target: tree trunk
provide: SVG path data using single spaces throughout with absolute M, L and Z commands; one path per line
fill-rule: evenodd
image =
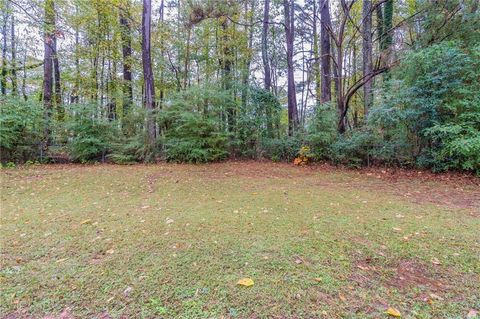
M 151 0 L 143 0 L 142 23 L 142 60 L 143 66 L 144 88 L 145 106 L 147 110 L 147 119 L 146 121 L 147 137 L 148 144 L 152 151 L 155 143 L 155 127 L 154 123 L 153 112 L 155 104 L 154 80 L 151 62 Z
M 24 54 L 23 61 L 23 70 L 22 81 L 22 85 L 21 89 L 24 100 L 27 101 L 28 99 L 28 97 L 26 91 L 26 82 L 27 74 L 26 70 L 27 52 L 27 48 L 25 48 L 23 54 Z
M 270 0 L 264 0 L 264 13 L 263 20 L 262 35 L 261 42 L 262 56 L 264 71 L 264 89 L 270 91 L 271 87 L 271 75 L 269 59 L 268 54 L 268 41 L 269 19 L 269 10 Z
M 287 91 L 288 105 L 288 133 L 290 137 L 298 127 L 298 113 L 296 97 L 296 92 L 294 74 L 293 56 L 294 42 L 294 0 L 283 0 L 284 7 L 285 25 L 286 42 L 287 50 L 287 75 L 288 87 Z
M 331 44 L 330 46 L 331 36 L 329 30 L 331 30 L 331 20 L 330 15 L 329 4 L 328 0 L 320 0 L 321 20 L 321 85 L 321 103 L 323 103 L 331 101 Z
M 18 86 L 16 68 L 16 48 L 15 43 L 16 45 L 15 28 L 14 16 L 12 12 L 11 19 L 11 74 L 12 90 L 12 94 L 13 96 L 17 96 L 18 92 Z
M 321 82 L 320 67 L 319 46 L 318 42 L 317 21 L 317 10 L 316 1 L 313 1 L 313 27 L 312 31 L 313 35 L 313 54 L 314 58 L 313 65 L 313 71 L 315 79 L 315 92 L 316 106 L 320 105 L 321 101 Z
M 55 104 L 57 112 L 57 117 L 59 121 L 63 121 L 64 119 L 64 109 L 62 105 L 62 97 L 61 86 L 60 69 L 59 62 L 57 52 L 57 41 L 56 37 L 54 37 L 53 46 L 53 64 L 54 72 L 55 100 Z
M 232 60 L 232 53 L 229 41 L 228 26 L 228 21 L 225 17 L 221 24 L 222 30 L 222 53 L 221 64 L 223 76 L 223 82 L 224 90 L 228 92 L 232 89 L 232 69 L 233 65 Z M 233 133 L 235 126 L 235 118 L 236 114 L 234 105 L 229 105 L 227 109 L 227 117 L 228 131 Z
M 1 94 L 6 95 L 7 72 L 7 37 L 8 15 L 8 7 L 9 1 L 6 1 L 6 6 L 3 15 L 2 36 L 3 40 L 2 49 L 2 66 L 0 84 L 1 90 Z
M 128 0 L 126 3 L 126 7 L 120 9 L 120 20 L 121 32 L 122 46 L 123 68 L 123 84 L 122 88 L 123 92 L 123 112 L 125 116 L 130 109 L 133 103 L 133 88 L 132 84 L 131 59 L 132 54 L 130 16 L 130 3 Z
M 80 78 L 80 71 L 79 50 L 80 43 L 79 39 L 80 35 L 79 34 L 79 28 L 77 24 L 75 27 L 75 57 L 74 61 L 75 67 L 75 77 L 74 86 L 70 95 L 70 104 L 79 103 Z M 78 14 L 78 7 L 76 7 L 76 14 Z
M 54 0 L 45 0 L 44 46 L 44 68 L 43 91 L 44 115 L 45 126 L 44 133 L 43 150 L 47 149 L 50 143 L 50 123 L 53 105 L 52 97 L 53 93 L 53 62 L 55 34 L 55 15 Z
M 371 0 L 363 0 L 362 15 L 362 22 L 363 44 L 362 48 L 363 68 L 363 77 L 373 72 L 372 55 L 372 4 Z M 365 119 L 372 104 L 373 98 L 372 84 L 372 80 L 368 80 L 364 85 L 363 89 L 364 93 L 364 113 Z

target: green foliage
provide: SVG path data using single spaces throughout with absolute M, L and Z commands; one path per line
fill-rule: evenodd
M 96 161 L 104 159 L 110 147 L 115 131 L 114 122 L 110 122 L 106 119 L 98 115 L 95 107 L 88 105 L 75 105 L 70 109 L 70 113 L 65 123 L 66 129 L 68 133 L 67 148 L 70 156 L 73 161 L 85 163 L 86 162 Z
M 290 137 L 286 136 L 281 138 L 266 139 L 262 140 L 262 144 L 261 146 L 263 153 L 262 152 L 263 157 L 270 159 L 274 161 L 292 161 L 297 155 L 299 151 L 303 144 L 303 142 L 300 136 L 294 136 Z
M 235 149 L 236 153 L 243 157 L 257 158 L 261 150 L 259 149 L 263 139 L 271 139 L 279 135 L 279 130 L 281 109 L 281 105 L 275 96 L 270 92 L 258 87 L 248 87 L 248 99 L 246 104 L 241 106 L 237 118 L 237 125 L 235 139 Z
M 145 138 L 142 134 L 138 134 L 131 137 L 122 136 L 114 141 L 111 146 L 111 153 L 107 155 L 108 159 L 112 160 L 115 164 L 132 164 L 143 161 L 145 157 L 146 152 L 145 145 Z
M 206 88 L 192 87 L 192 88 L 180 93 L 172 98 L 168 106 L 163 109 L 159 114 L 159 122 L 165 131 L 163 142 L 165 150 L 165 156 L 168 161 L 179 162 L 198 163 L 223 160 L 228 157 L 228 137 L 218 120 L 218 118 L 222 113 L 232 102 L 228 95 L 224 92 Z
M 383 148 L 374 154 L 380 160 L 441 170 L 456 169 L 479 171 L 480 160 L 478 156 L 480 128 L 480 69 L 479 48 L 466 49 L 453 42 L 444 42 L 409 54 L 395 75 L 395 79 L 390 83 L 391 93 L 385 97 L 382 106 L 372 111 L 369 120 L 369 126 L 381 134 Z
M 330 104 L 324 104 L 319 106 L 314 110 L 313 115 L 308 121 L 306 142 L 310 147 L 313 159 L 318 160 L 327 159 L 329 155 L 329 146 L 336 140 L 337 136 L 336 121 L 337 123 L 337 114 L 335 108 Z
M 337 139 L 330 147 L 330 154 L 331 158 L 335 163 L 345 165 L 352 167 L 358 167 L 371 164 L 372 156 L 381 141 L 373 132 L 368 129 L 363 129 L 344 134 Z
M 131 164 L 144 161 L 150 156 L 150 151 L 147 146 L 146 139 L 146 133 L 144 130 L 144 125 L 146 113 L 143 109 L 132 108 L 127 116 L 123 117 L 122 122 L 122 130 L 115 135 L 111 145 L 111 151 L 107 158 L 117 164 Z M 157 153 L 155 149 L 153 153 Z
M 11 161 L 23 161 L 29 159 L 36 159 L 39 155 L 39 150 L 43 135 L 44 123 L 42 106 L 38 103 L 31 101 L 26 102 L 18 98 L 0 97 L 0 152 L 2 157 L 2 161 L 10 160 Z

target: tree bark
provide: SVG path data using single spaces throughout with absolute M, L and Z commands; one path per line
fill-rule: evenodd
M 123 92 L 123 110 L 125 116 L 129 111 L 133 103 L 133 89 L 132 82 L 131 59 L 132 53 L 130 15 L 130 2 L 126 0 L 126 7 L 120 9 L 120 19 L 121 33 L 122 47 L 123 69 L 123 84 L 122 88 Z
M 17 96 L 18 92 L 18 85 L 16 69 L 16 43 L 15 28 L 14 15 L 12 12 L 11 19 L 11 66 L 12 70 L 11 71 L 12 93 L 13 96 Z
M 7 72 L 7 36 L 8 16 L 9 18 L 8 11 L 8 7 L 9 1 L 6 1 L 6 6 L 2 15 L 3 15 L 2 36 L 3 40 L 2 47 L 2 66 L 0 84 L 1 95 L 6 95 Z
M 294 132 L 297 128 L 299 123 L 298 120 L 298 113 L 296 97 L 296 92 L 294 74 L 293 56 L 294 46 L 294 0 L 283 0 L 284 9 L 286 42 L 287 52 L 287 78 L 288 86 L 287 90 L 288 108 L 288 133 L 290 137 Z
M 153 111 L 155 107 L 155 101 L 154 80 L 151 62 L 151 0 L 143 0 L 142 23 L 142 62 L 143 66 L 144 88 L 145 106 L 147 110 L 147 118 L 146 122 L 147 136 L 147 140 L 150 148 L 154 148 L 155 138 L 155 128 L 153 115 Z
M 362 22 L 363 44 L 362 48 L 363 68 L 363 77 L 371 73 L 373 69 L 372 58 L 372 52 L 373 48 L 372 41 L 372 4 L 371 0 L 363 0 L 362 15 Z M 363 87 L 364 97 L 364 113 L 365 119 L 372 104 L 373 98 L 372 83 L 371 79 L 365 83 Z
M 268 38 L 269 22 L 270 0 L 264 0 L 264 5 L 262 35 L 261 41 L 262 57 L 263 64 L 264 70 L 264 86 L 265 90 L 270 91 L 271 89 L 271 77 L 270 64 L 268 54 Z
M 23 54 L 24 54 L 23 59 L 23 64 L 22 68 L 23 70 L 22 81 L 22 85 L 21 90 L 24 100 L 27 101 L 28 99 L 28 97 L 26 91 L 26 82 L 27 74 L 26 69 L 27 49 L 28 48 L 25 48 Z
M 57 117 L 59 121 L 63 121 L 64 119 L 64 109 L 62 105 L 61 79 L 60 76 L 60 68 L 58 56 L 57 52 L 57 39 L 55 35 L 53 43 L 53 57 L 54 79 L 54 84 L 55 90 L 54 88 L 55 96 L 55 104 L 57 112 Z
M 77 24 L 75 27 L 75 56 L 74 60 L 75 68 L 75 77 L 74 86 L 70 95 L 70 104 L 79 103 L 80 78 L 80 70 L 79 51 L 80 41 L 79 28 Z M 78 14 L 78 6 L 74 9 L 76 10 L 76 14 Z
M 314 58 L 313 65 L 313 69 L 315 80 L 315 97 L 317 106 L 321 104 L 321 82 L 320 65 L 319 46 L 318 41 L 319 43 L 317 28 L 317 11 L 316 1 L 313 1 L 313 26 L 312 30 L 313 36 L 313 54 Z
M 45 4 L 44 43 L 44 69 L 43 88 L 44 118 L 45 125 L 44 132 L 43 150 L 47 149 L 50 143 L 50 123 L 53 105 L 52 97 L 53 93 L 53 59 L 54 51 L 53 47 L 55 39 L 55 15 L 54 0 L 45 0 Z
M 321 85 L 321 103 L 325 103 L 331 101 L 331 43 L 330 45 L 331 38 L 330 31 L 332 26 L 331 22 L 329 6 L 329 0 L 320 0 L 321 20 Z

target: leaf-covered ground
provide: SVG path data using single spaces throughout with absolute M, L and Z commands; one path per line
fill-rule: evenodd
M 480 188 L 478 179 L 451 177 L 436 178 L 415 172 L 405 175 L 376 170 L 358 172 L 324 167 L 297 167 L 285 164 L 242 162 L 204 165 L 177 165 L 171 164 L 124 166 L 103 165 L 93 166 L 37 166 L 1 170 L 1 221 L 0 318 L 93 318 L 384 318 L 389 306 L 399 311 L 403 318 L 464 318 L 480 309 Z M 250 287 L 236 285 L 241 278 L 251 278 L 255 284 Z

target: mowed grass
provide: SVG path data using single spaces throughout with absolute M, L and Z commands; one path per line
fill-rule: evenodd
M 410 180 L 391 181 L 380 178 L 375 174 L 323 168 L 296 167 L 288 164 L 232 162 L 206 165 L 179 165 L 169 164 L 125 166 L 101 165 L 36 166 L 1 171 L 1 224 L 0 317 L 10 318 L 39 317 L 64 313 L 81 318 L 383 318 L 388 307 L 396 307 L 404 318 L 465 318 L 470 309 L 480 309 L 480 245 L 479 190 L 475 184 L 459 187 L 453 182 Z M 464 203 L 462 196 L 470 198 L 469 205 L 445 205 L 431 200 L 440 191 L 454 196 L 445 202 Z M 252 278 L 256 284 L 248 288 L 237 286 L 237 281 L 245 277 Z

